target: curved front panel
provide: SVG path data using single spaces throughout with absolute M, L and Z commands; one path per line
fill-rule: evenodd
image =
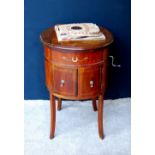
M 95 52 L 90 51 L 84 52 L 86 51 L 80 52 L 66 52 L 55 51 L 47 47 L 45 47 L 45 52 L 46 84 L 47 88 L 51 91 L 57 96 L 62 97 L 60 98 L 77 99 L 86 99 L 93 98 L 97 96 L 101 93 L 102 93 L 104 88 L 105 88 L 106 66 L 108 55 L 108 48 L 103 49 L 99 49 Z

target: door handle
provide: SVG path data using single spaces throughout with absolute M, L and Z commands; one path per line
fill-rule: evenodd
M 60 82 L 60 87 L 63 87 L 65 82 L 66 81 L 62 80 Z
M 94 81 L 92 79 L 90 82 L 90 86 L 91 88 L 94 87 Z

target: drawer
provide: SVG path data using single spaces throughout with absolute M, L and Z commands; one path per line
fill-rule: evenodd
M 69 69 L 61 67 L 55 66 L 53 66 L 53 82 L 54 92 L 60 94 L 60 95 L 75 96 L 77 95 L 77 70 L 75 69 Z
M 68 53 L 57 51 L 52 51 L 52 54 L 50 55 L 50 59 L 52 62 L 53 63 L 59 65 L 73 66 L 88 65 L 97 64 L 102 63 L 107 59 L 108 53 L 107 49 L 100 49 L 96 50 L 96 52 L 92 51 L 88 52 L 89 51 L 84 52 L 80 53 L 82 52 L 70 52 L 72 53 L 66 52 Z M 49 59 L 49 54 L 48 57 Z
M 99 93 L 100 90 L 101 92 L 101 68 L 99 67 L 93 67 L 89 68 L 79 68 L 78 71 L 78 96 L 81 97 L 89 96 L 94 95 Z

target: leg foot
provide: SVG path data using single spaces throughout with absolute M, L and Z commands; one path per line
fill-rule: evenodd
M 52 93 L 51 95 L 50 93 L 50 108 L 51 116 L 50 129 L 50 139 L 54 138 L 55 130 L 56 116 L 55 102 L 55 98 Z
M 103 127 L 103 101 L 104 103 L 103 99 L 103 95 L 100 95 L 99 97 L 98 110 L 98 130 L 99 136 L 102 140 L 104 138 Z

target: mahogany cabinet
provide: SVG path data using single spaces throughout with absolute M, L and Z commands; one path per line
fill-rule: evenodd
M 48 89 L 50 94 L 51 124 L 50 134 L 50 138 L 54 137 L 55 130 L 56 116 L 56 106 L 55 97 L 58 97 L 58 110 L 62 109 L 61 108 L 61 99 L 67 99 L 78 100 L 91 99 L 92 101 L 93 108 L 95 111 L 98 110 L 98 129 L 100 138 L 103 139 L 104 136 L 103 131 L 103 106 L 104 94 L 106 86 L 107 65 L 109 49 L 109 45 L 113 42 L 113 37 L 111 33 L 106 29 L 100 26 L 100 30 L 106 35 L 106 39 L 101 41 L 72 41 L 58 42 L 57 39 L 56 34 L 53 27 L 48 29 L 41 33 L 40 38 L 43 44 L 44 48 L 45 73 L 46 81 L 46 85 Z M 96 99 L 98 96 L 98 107 L 96 104 Z

